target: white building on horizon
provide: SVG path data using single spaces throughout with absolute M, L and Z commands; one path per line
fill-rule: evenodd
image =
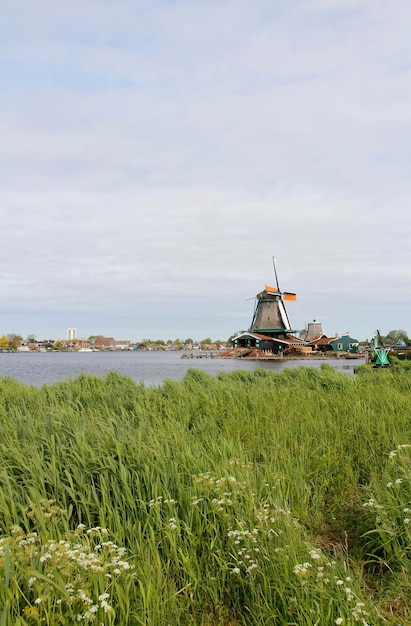
M 72 341 L 76 339 L 76 329 L 74 328 L 69 328 L 67 332 L 67 336 L 69 341 Z

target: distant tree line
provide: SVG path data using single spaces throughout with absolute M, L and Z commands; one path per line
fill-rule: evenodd
M 197 342 L 193 338 L 189 337 L 185 339 L 178 338 L 165 340 L 145 338 L 140 341 L 131 342 L 127 340 L 119 343 L 127 343 L 138 348 L 149 348 L 164 349 L 170 346 L 179 349 L 193 349 L 193 347 L 198 347 L 204 350 L 210 347 L 218 349 L 223 345 L 231 341 L 212 340 L 209 336 Z M 77 338 L 70 341 L 66 339 L 46 340 L 42 342 L 37 342 L 35 335 L 30 335 L 25 339 L 19 334 L 10 333 L 6 335 L 0 336 L 0 351 L 14 351 L 23 344 L 28 343 L 45 343 L 48 341 L 50 347 L 56 350 L 66 350 L 81 341 Z M 97 338 L 103 337 L 105 335 L 98 334 L 89 336 L 85 342 L 91 346 L 93 346 Z
M 392 330 L 385 336 L 381 335 L 381 338 L 384 343 L 390 345 L 396 345 L 399 341 L 403 341 L 406 345 L 410 345 L 410 340 L 408 334 L 405 330 L 401 329 Z
M 151 347 L 161 350 L 171 346 L 180 350 L 187 349 L 192 349 L 195 347 L 205 350 L 210 347 L 214 349 L 220 349 L 222 344 L 230 344 L 236 332 L 225 341 L 217 340 L 212 340 L 209 336 L 197 342 L 191 337 L 184 339 L 177 338 L 164 340 L 162 339 L 156 339 L 144 338 L 140 341 L 132 342 L 124 342 L 141 349 Z M 6 335 L 0 336 L 0 351 L 10 350 L 14 351 L 24 343 L 36 343 L 36 336 L 32 334 L 25 339 L 19 334 L 11 333 Z M 411 341 L 407 332 L 402 329 L 394 329 L 389 331 L 386 335 L 381 335 L 381 339 L 385 345 L 394 345 L 402 341 L 406 345 L 411 345 Z M 62 339 L 52 341 L 53 349 L 60 350 L 65 350 L 69 349 L 68 340 Z M 90 335 L 86 341 L 89 345 L 93 345 L 96 339 L 104 335 Z M 71 343 L 72 345 L 78 342 L 78 339 L 74 339 Z M 369 344 L 368 339 L 360 344 Z

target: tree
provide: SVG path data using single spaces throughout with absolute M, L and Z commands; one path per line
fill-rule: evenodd
M 407 332 L 406 331 L 401 329 L 396 329 L 398 330 L 391 330 L 384 338 L 386 343 L 391 344 L 395 344 L 400 340 L 404 341 L 404 343 L 408 345 L 410 343 Z
M 9 347 L 9 341 L 7 337 L 3 336 L 1 337 L 0 338 L 0 350 L 7 350 Z
M 22 344 L 23 338 L 19 335 L 12 333 L 7 335 L 7 338 L 9 342 L 9 347 L 14 350 Z
M 88 343 L 94 343 L 94 342 L 97 338 L 101 338 L 105 336 L 101 334 L 96 334 L 98 335 L 91 335 L 87 340 Z
M 53 345 L 53 350 L 62 351 L 68 351 L 68 347 L 61 341 L 55 341 Z

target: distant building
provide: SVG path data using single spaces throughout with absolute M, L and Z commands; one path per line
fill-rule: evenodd
M 334 351 L 339 352 L 343 351 L 345 352 L 350 350 L 354 348 L 359 345 L 358 340 L 351 337 L 348 332 L 340 336 L 333 339 L 329 341 L 329 343 Z
M 322 352 L 332 351 L 333 349 L 331 343 L 336 337 L 327 337 L 323 332 L 307 342 L 307 345 L 311 347 L 313 351 Z
M 97 337 L 94 342 L 94 348 L 100 350 L 115 350 L 116 348 L 116 340 L 112 337 Z
M 304 346 L 304 342 L 296 336 L 289 334 L 285 334 L 280 337 L 267 335 L 248 331 L 246 331 L 236 336 L 232 340 L 232 345 L 234 349 L 245 348 L 250 350 L 255 349 L 267 353 L 276 354 L 280 354 L 288 349 L 300 349 Z
M 72 341 L 76 339 L 76 329 L 74 328 L 69 328 L 67 332 L 67 337 L 69 341 Z
M 301 338 L 309 342 L 311 342 L 313 339 L 323 335 L 322 326 L 321 322 L 318 322 L 314 319 L 313 322 L 309 322 L 307 329 L 306 329 L 300 333 Z

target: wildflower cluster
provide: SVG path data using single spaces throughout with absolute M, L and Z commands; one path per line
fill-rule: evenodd
M 328 558 L 319 548 L 309 550 L 307 560 L 294 566 L 293 571 L 300 581 L 302 587 L 307 589 L 307 592 L 311 594 L 313 585 L 324 589 L 328 589 L 331 596 L 338 598 L 338 610 L 340 613 L 344 612 L 349 619 L 349 623 L 358 622 L 363 626 L 370 626 L 367 621 L 369 614 L 365 609 L 365 605 L 352 588 L 352 580 L 350 576 L 344 576 L 340 577 L 337 570 L 338 566 L 337 562 Z M 334 624 L 344 624 L 344 619 L 341 615 L 335 619 Z
M 193 476 L 195 482 L 208 492 L 212 493 L 215 497 L 211 498 L 211 504 L 214 510 L 219 512 L 223 512 L 237 503 L 239 498 L 245 494 L 245 484 L 232 475 L 225 477 L 217 478 L 210 473 L 204 473 Z M 195 506 L 205 499 L 196 496 L 192 498 L 192 505 Z
M 60 623 L 58 616 L 84 623 L 111 624 L 115 617 L 112 604 L 115 594 L 115 584 L 118 579 L 121 586 L 134 578 L 133 567 L 125 557 L 126 549 L 118 546 L 109 539 L 109 530 L 98 527 L 88 529 L 83 525 L 79 525 L 76 530 L 67 532 L 61 540 L 45 539 L 37 532 L 26 533 L 18 526 L 13 527 L 9 536 L 5 536 L 0 539 L 0 590 L 7 579 L 9 587 L 14 587 L 19 597 L 19 609 L 26 618 L 37 623 L 47 618 L 49 624 Z
M 260 549 L 258 546 L 258 542 L 259 528 L 254 528 L 251 530 L 232 530 L 228 532 L 228 537 L 232 543 L 232 551 L 231 553 L 235 563 L 231 570 L 232 574 L 238 575 L 242 573 L 249 574 L 255 569 L 259 569 L 258 556 Z
M 304 586 L 308 580 L 325 585 L 329 585 L 331 582 L 333 577 L 338 578 L 333 574 L 336 564 L 336 562 L 325 557 L 325 556 L 319 549 L 311 549 L 308 554 L 310 559 L 301 563 L 296 564 L 293 568 L 294 574 L 299 578 Z M 337 582 L 337 586 L 341 583 Z
M 293 524 L 295 525 L 299 524 L 297 520 L 291 517 L 291 513 L 290 509 L 278 506 L 277 504 L 273 503 L 265 502 L 259 509 L 256 516 L 258 521 L 260 525 L 270 527 L 278 522 L 281 524 L 286 520 L 292 520 Z
M 167 528 L 172 531 L 176 531 L 179 530 L 179 520 L 176 516 L 176 508 L 179 504 L 174 498 L 165 498 L 162 496 L 158 496 L 158 497 L 149 501 L 147 505 L 149 510 L 157 513 L 159 521 L 161 519 L 160 529 Z M 172 517 L 170 515 L 172 511 Z
M 273 548 L 268 546 L 273 537 L 280 537 L 284 532 L 284 527 L 294 523 L 290 511 L 271 502 L 268 495 L 262 503 L 250 488 L 248 477 L 252 464 L 245 464 L 234 458 L 229 464 L 236 470 L 231 475 L 220 477 L 216 476 L 210 472 L 194 475 L 193 480 L 198 487 L 199 493 L 192 497 L 191 504 L 194 508 L 201 506 L 202 516 L 206 516 L 211 512 L 219 515 L 222 524 L 220 531 L 228 538 L 228 543 L 222 548 L 217 549 L 219 559 L 224 554 L 224 559 L 231 574 L 238 576 L 248 576 L 254 571 L 262 570 L 269 560 L 269 553 Z M 278 550 L 283 549 L 285 541 L 281 541 Z M 268 483 L 264 483 L 264 488 L 270 487 Z
M 399 444 L 396 449 L 391 451 L 389 454 L 389 458 L 391 459 L 395 459 L 397 456 L 398 452 L 402 450 L 407 448 L 411 448 L 411 444 Z
M 178 504 L 177 501 L 171 498 L 167 499 L 164 499 L 163 496 L 159 496 L 155 499 L 151 499 L 148 503 L 148 506 L 150 509 L 154 507 L 159 508 L 164 504 L 174 505 Z
M 390 537 L 393 544 L 400 542 L 408 551 L 411 538 L 411 458 L 405 451 L 411 447 L 409 444 L 400 444 L 388 454 L 390 461 L 390 480 L 386 481 L 383 486 L 379 486 L 377 493 L 379 498 L 374 493 L 363 505 L 364 509 L 375 511 L 375 525 L 377 532 L 381 532 Z M 392 476 L 391 464 L 395 469 L 396 475 Z
M 260 569 L 270 558 L 269 554 L 271 550 L 266 546 L 274 539 L 281 538 L 279 545 L 274 550 L 274 554 L 283 551 L 287 544 L 283 537 L 288 526 L 294 527 L 296 521 L 292 517 L 290 511 L 273 503 L 267 502 L 263 504 L 255 503 L 255 526 L 251 529 L 242 528 L 229 530 L 228 534 L 228 538 L 230 542 L 230 555 L 235 565 L 231 569 L 231 573 L 236 575 L 245 574 L 247 575 L 254 570 Z

